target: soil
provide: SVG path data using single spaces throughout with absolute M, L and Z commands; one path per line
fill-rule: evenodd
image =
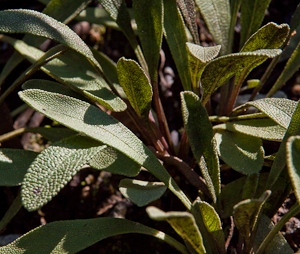
M 106 216 L 124 218 L 144 224 L 163 231 L 176 239 L 181 240 L 167 223 L 153 221 L 147 215 L 144 208 L 139 208 L 121 195 L 118 189 L 118 183 L 124 177 L 106 172 L 89 169 L 84 169 L 79 172 L 65 188 L 45 206 L 36 212 L 28 212 L 23 207 L 0 235 L 5 236 L 13 234 L 21 235 L 40 225 L 60 220 L 85 219 Z M 178 142 L 180 136 L 182 125 L 179 94 L 182 89 L 174 62 L 172 60 L 167 44 L 163 41 L 163 49 L 166 60 L 162 70 L 166 82 L 161 82 L 161 95 L 162 101 L 174 142 Z M 133 234 L 108 238 L 78 253 L 101 253 L 105 254 L 130 253 L 175 253 L 180 253 L 168 245 L 154 238 L 148 236 Z M 96 46 L 116 62 L 120 56 L 135 59 L 133 52 L 128 42 L 123 34 L 117 31 L 108 29 L 102 31 L 84 22 L 72 22 L 71 26 L 90 46 Z M 50 120 L 46 119 L 40 114 L 29 109 L 14 117 L 10 117 L 10 113 L 22 104 L 16 93 L 19 87 L 14 94 L 8 97 L 0 109 L 0 134 L 9 132 L 15 128 L 27 126 L 35 127 L 54 124 Z M 270 5 L 264 23 L 271 21 L 279 23 L 288 22 L 299 1 L 293 0 L 287 0 L 283 1 L 273 0 Z M 42 150 L 48 142 L 38 135 L 26 134 L 21 137 L 2 143 L 1 148 L 23 148 L 38 151 Z M 300 252 L 300 215 L 290 220 L 282 231 L 288 242 L 295 252 Z M 4 215 L 19 191 L 20 187 L 0 187 L 0 219 Z M 151 204 L 165 211 L 184 211 L 184 208 L 168 190 L 161 199 Z M 21 8 L 27 8 L 41 11 L 43 7 L 38 1 L 17 1 L 1 0 L 0 9 Z M 298 100 L 300 96 L 300 76 L 298 72 L 286 85 L 282 90 L 287 94 L 290 99 Z M 182 175 L 173 169 L 169 169 L 171 174 L 185 192 L 192 198 L 196 198 L 198 192 L 187 183 Z M 14 51 L 8 44 L 0 43 L 0 71 L 4 66 Z M 272 219 L 275 224 L 296 201 L 293 192 Z M 2 93 L 29 65 L 25 60 L 13 72 L 7 79 L 2 89 Z M 222 175 L 222 183 L 226 184 L 242 175 L 227 169 Z M 122 114 L 116 114 L 115 117 L 123 122 L 133 131 L 139 135 L 132 122 L 128 121 Z M 211 45 L 212 42 L 203 25 L 203 45 Z M 255 70 L 251 77 L 260 77 L 267 65 L 263 65 Z M 156 179 L 143 171 L 137 178 L 152 181 Z M 44 73 L 38 72 L 32 78 L 50 79 Z M 224 228 L 230 226 L 230 220 L 222 222 Z M 275 70 L 272 81 L 281 70 Z M 283 68 L 283 63 L 276 68 Z M 271 85 L 267 83 L 266 90 Z M 198 24 L 204 24 L 199 20 Z M 267 146 L 272 148 L 273 144 Z

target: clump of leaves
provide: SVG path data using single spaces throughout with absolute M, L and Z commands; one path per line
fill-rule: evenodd
M 26 33 L 24 40 L 18 40 L 4 34 L 0 35 L 0 40 L 12 45 L 17 52 L 10 59 L 0 77 L 1 84 L 13 69 L 25 58 L 32 64 L 0 97 L 0 104 L 21 83 L 24 90 L 18 93 L 20 98 L 30 106 L 68 129 L 45 128 L 33 128 L 17 130 L 0 136 L 0 142 L 29 131 L 39 133 L 54 142 L 40 153 L 25 150 L 9 149 L 0 149 L 0 182 L 2 186 L 21 186 L 21 192 L 0 222 L 2 230 L 23 205 L 29 211 L 37 210 L 50 201 L 72 178 L 82 168 L 89 167 L 130 177 L 120 181 L 119 189 L 123 195 L 139 206 L 145 206 L 161 197 L 168 188 L 186 208 L 186 211 L 163 211 L 150 205 L 146 210 L 152 220 L 166 220 L 181 238 L 180 242 L 162 232 L 125 219 L 105 218 L 53 222 L 34 229 L 6 246 L 0 248 L 3 253 L 26 251 L 32 253 L 75 253 L 103 239 L 117 234 L 134 233 L 146 234 L 163 240 L 182 253 L 226 253 L 231 237 L 225 235 L 222 220 L 231 217 L 239 234 L 237 253 L 289 253 L 293 252 L 279 231 L 288 219 L 300 212 L 299 200 L 299 160 L 300 108 L 299 103 L 287 99 L 269 98 L 252 101 L 263 86 L 299 23 L 299 5 L 289 25 L 269 23 L 260 28 L 269 1 L 232 1 L 212 1 L 132 0 L 132 9 L 137 28 L 133 29 L 129 9 L 124 1 L 98 0 L 104 9 L 87 7 L 90 1 L 51 0 L 42 13 L 30 10 L 5 10 L 0 12 L 0 33 Z M 178 148 L 173 143 L 159 95 L 158 68 L 163 36 L 167 41 L 180 77 L 183 90 L 180 94 L 184 131 Z M 122 31 L 130 42 L 138 61 L 121 57 L 116 64 L 100 52 L 88 47 L 66 24 L 80 13 L 79 18 L 107 24 Z M 266 72 L 259 81 L 249 82 L 254 88 L 251 100 L 234 109 L 235 102 L 249 73 L 268 59 L 273 59 Z M 288 61 L 282 73 L 266 97 L 271 97 L 293 74 L 300 66 L 298 62 L 299 46 L 297 46 Z M 179 187 L 159 159 L 183 173 L 199 195 L 192 201 Z M 199 10 L 217 46 L 205 47 L 200 46 L 195 10 Z M 292 188 L 298 201 L 275 227 L 270 220 Z M 120 122 L 101 110 L 99 105 L 113 111 L 128 114 L 143 136 L 144 143 L 132 132 Z M 244 175 L 221 188 L 220 166 L 230 168 Z M 238 13 L 241 8 L 241 22 L 240 51 L 232 53 L 233 35 Z M 212 96 L 220 87 L 221 93 L 218 116 L 209 116 L 207 110 Z M 265 156 L 263 140 L 281 142 L 278 152 L 271 156 Z M 202 178 L 183 160 L 190 148 L 201 173 Z M 159 180 L 155 182 L 135 180 L 142 168 L 155 176 Z M 59 44 L 44 53 L 37 47 L 46 38 L 55 41 Z M 36 70 L 41 70 L 56 81 L 28 79 Z M 258 112 L 248 113 L 249 107 L 255 107 Z M 268 173 L 261 173 L 263 166 L 269 168 Z M 187 29 L 193 40 L 188 42 Z M 153 120 L 153 108 L 158 120 Z M 155 152 L 151 151 L 148 146 L 155 147 Z M 70 7 L 66 13 L 65 6 Z

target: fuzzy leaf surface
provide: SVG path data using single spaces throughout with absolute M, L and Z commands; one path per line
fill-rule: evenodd
M 228 122 L 224 124 L 221 124 L 214 126 L 214 130 L 218 131 L 219 130 L 226 130 L 235 132 L 239 132 L 244 134 L 256 137 L 263 139 L 274 141 L 281 141 L 286 133 L 286 129 L 277 124 L 271 119 L 267 119 L 261 118 L 263 119 L 256 119 L 236 121 Z
M 280 49 L 263 49 L 261 50 L 257 50 L 250 52 L 244 52 L 231 54 L 223 56 L 211 61 L 206 67 L 202 75 L 201 81 L 203 88 L 203 93 L 202 102 L 206 103 L 209 98 L 212 94 L 214 92 L 233 76 L 236 75 L 239 77 L 241 76 L 245 79 L 248 75 L 253 69 L 261 64 L 269 58 L 274 58 L 282 52 Z
M 21 184 L 23 180 L 24 176 L 33 160 L 37 157 L 38 153 L 31 151 L 24 150 L 18 149 L 9 149 L 5 148 L 0 150 L 0 186 L 16 186 Z
M 259 173 L 262 168 L 264 160 L 264 151 L 262 141 L 260 138 L 253 137 L 236 132 L 224 131 L 220 131 L 215 134 L 218 150 L 220 156 L 224 162 L 235 170 L 241 173 L 246 175 L 250 175 L 255 173 Z
M 73 136 L 53 144 L 41 152 L 36 158 L 30 166 L 24 178 L 22 186 L 22 202 L 25 208 L 29 211 L 37 210 L 53 198 L 72 178 L 83 166 L 87 165 L 89 160 L 106 146 L 99 146 L 99 142 L 83 136 Z
M 220 191 L 220 175 L 219 162 L 217 154 L 215 141 L 211 123 L 210 122 L 206 110 L 197 95 L 191 92 L 182 92 L 181 94 L 182 112 L 184 124 L 189 140 L 193 154 L 198 164 L 201 164 L 202 159 L 200 158 L 203 156 L 207 165 L 207 170 L 200 166 L 202 173 L 210 191 L 215 202 L 216 200 L 216 195 L 218 195 Z
M 119 189 L 123 196 L 127 198 L 135 204 L 140 207 L 144 206 L 160 198 L 165 192 L 167 188 L 167 187 L 164 183 L 160 182 L 153 182 L 143 181 L 132 179 L 122 179 L 119 185 Z
M 241 2 L 241 22 L 242 30 L 241 28 L 240 48 L 244 44 L 249 37 L 258 30 L 261 25 L 262 22 L 265 15 L 265 12 L 268 7 L 271 0 L 245 0 Z
M 70 253 L 68 254 L 76 253 L 106 238 L 122 234 L 135 233 L 149 235 L 160 239 L 174 246 L 177 241 L 171 237 L 162 232 L 135 222 L 124 219 L 106 217 L 106 218 L 85 219 L 81 220 L 59 221 L 48 223 L 32 230 L 6 246 L 0 248 L 1 253 L 21 254 L 25 252 L 33 254 L 48 253 Z M 178 249 L 182 253 L 187 254 L 187 249 L 180 245 Z
M 147 119 L 151 106 L 153 91 L 152 93 L 152 88 L 148 78 L 144 71 L 134 60 L 126 59 L 123 57 L 118 60 L 117 67 L 119 81 L 131 105 L 139 117 Z
M 300 154 L 300 136 L 293 136 L 288 139 L 288 140 L 286 144 L 287 154 L 287 162 L 288 170 L 293 186 L 294 191 L 297 198 L 298 202 L 300 202 L 300 158 L 299 160 Z
M 228 46 L 228 39 L 230 24 L 230 6 L 229 1 L 215 0 L 211 0 L 207 1 L 195 0 L 196 3 L 200 9 L 201 15 L 204 19 L 206 24 L 216 43 L 216 44 L 221 45 L 221 55 L 226 54 Z
M 194 253 L 206 253 L 203 243 L 201 234 L 194 219 L 193 215 L 187 212 L 165 212 L 155 207 L 151 206 L 146 208 L 146 211 L 151 219 L 159 221 L 167 221 L 177 233 L 184 240 L 187 245 L 194 250 Z
M 171 52 L 173 58 L 181 80 L 184 90 L 192 90 L 191 83 L 191 79 L 189 69 L 187 68 L 188 64 L 188 52 L 186 48 L 186 42 L 188 41 L 186 33 L 185 28 L 184 22 L 175 2 L 177 1 L 169 0 L 164 0 L 164 34 Z
M 266 114 L 278 124 L 287 129 L 290 123 L 293 114 L 296 108 L 297 104 L 298 103 L 292 100 L 281 98 L 266 98 L 262 99 L 248 102 L 245 104 L 235 109 L 235 113 L 243 110 L 251 106 L 255 107 Z

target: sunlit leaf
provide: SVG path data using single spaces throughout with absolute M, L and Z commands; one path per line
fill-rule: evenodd
M 224 162 L 235 170 L 245 175 L 249 175 L 260 172 L 262 168 L 264 160 L 264 150 L 262 144 L 262 140 L 259 138 L 253 137 L 235 132 L 224 131 L 220 131 L 215 134 L 219 154 L 221 158 Z
M 165 192 L 167 188 L 162 182 L 153 182 L 143 181 L 131 179 L 123 179 L 120 181 L 119 188 L 121 193 L 127 198 L 138 206 L 144 206 L 160 198 Z

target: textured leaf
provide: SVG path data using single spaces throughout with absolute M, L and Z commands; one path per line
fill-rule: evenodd
M 265 12 L 268 7 L 271 0 L 245 0 L 241 2 L 241 24 L 242 28 L 241 30 L 240 47 L 242 47 L 247 39 L 254 33 L 258 30 L 261 25 L 262 22 L 265 15 Z
M 300 134 L 300 101 L 298 101 L 297 104 L 296 108 L 294 112 L 289 126 L 287 130 L 280 146 L 276 157 L 271 168 L 269 178 L 266 185 L 266 188 L 270 189 L 276 181 L 282 171 L 286 165 L 286 143 L 289 137 L 293 136 L 298 135 Z
M 103 143 L 116 149 L 144 167 L 161 181 L 165 183 L 168 187 L 183 203 L 186 207 L 190 207 L 190 202 L 183 192 L 182 192 L 166 170 L 160 163 L 152 152 L 129 130 L 123 125 L 112 117 L 108 115 L 98 108 L 87 103 L 67 96 L 62 97 L 58 94 L 43 91 L 36 89 L 24 90 L 26 91 L 19 92 L 19 97 L 35 109 L 50 118 L 72 129 L 85 134 Z
M 288 25 L 286 24 L 277 25 L 276 23 L 271 22 L 262 27 L 251 36 L 247 41 L 243 47 L 241 51 L 242 52 L 253 51 L 263 49 L 276 49 L 280 47 L 284 42 L 286 39 L 288 35 L 290 30 Z
M 201 234 L 196 224 L 194 217 L 190 213 L 186 212 L 165 212 L 155 207 L 151 206 L 146 208 L 146 210 L 150 218 L 158 221 L 162 221 L 166 220 L 183 240 L 184 240 L 188 247 L 192 248 L 195 251 L 192 253 L 206 253 L 205 249 L 203 245 L 202 238 Z
M 141 117 L 146 119 L 148 117 L 151 106 L 153 92 L 152 94 L 152 88 L 148 78 L 143 69 L 133 60 L 128 60 L 123 57 L 118 60 L 117 66 L 119 82 L 123 89 L 131 105 L 137 114 Z
M 258 199 L 248 199 L 240 202 L 236 205 L 235 205 L 233 209 L 233 213 L 235 225 L 239 231 L 239 232 L 242 237 L 249 238 L 253 229 L 254 229 L 257 219 L 259 213 L 266 200 L 267 200 L 271 193 L 271 191 L 267 191 Z
M 188 52 L 186 48 L 187 37 L 183 20 L 180 14 L 175 1 L 173 0 L 164 0 L 164 34 L 166 39 L 172 55 L 182 83 L 184 90 L 192 90 L 191 83 L 191 79 L 189 69 L 187 68 L 188 64 Z
M 20 254 L 25 252 L 33 254 L 48 253 L 76 253 L 106 238 L 117 235 L 132 233 L 138 233 L 152 236 L 162 240 L 177 248 L 181 253 L 188 254 L 187 249 L 176 241 L 176 240 L 162 232 L 129 220 L 116 218 L 94 218 L 96 219 L 73 220 L 52 222 L 34 229 L 8 245 L 0 248 L 0 252 L 3 253 Z
M 161 182 L 153 182 L 143 181 L 131 179 L 122 179 L 119 185 L 119 189 L 123 196 L 127 198 L 135 204 L 140 207 L 144 206 L 160 198 L 165 192 L 167 188 L 167 186 Z
M 49 3 L 43 11 L 43 13 L 53 18 L 66 24 L 66 23 L 70 22 L 73 18 L 91 2 L 91 0 L 63 0 L 65 1 L 57 0 L 53 0 L 48 2 Z M 15 52 L 10 58 L 3 69 L 1 73 L 0 80 L 0 87 L 2 83 L 11 72 L 24 58 L 19 54 Z M 44 38 L 38 37 L 28 34 L 24 36 L 23 41 L 28 44 L 34 46 L 39 46 L 46 39 Z
M 216 57 L 219 53 L 221 46 L 203 47 L 202 46 L 190 43 L 186 43 L 186 44 L 188 51 L 189 68 L 191 77 L 192 86 L 194 90 L 199 88 L 199 81 L 206 64 Z
M 238 133 L 239 132 L 220 131 L 215 134 L 215 138 L 217 142 L 218 151 L 221 158 L 224 162 L 235 170 L 245 175 L 249 175 L 260 172 L 262 168 L 264 160 L 264 151 L 261 139 Z
M 126 105 L 121 99 L 111 92 L 110 88 L 104 80 L 104 79 L 97 74 L 94 69 L 85 57 L 73 51 L 68 51 L 66 53 L 42 66 L 41 69 L 50 76 L 58 81 L 67 85 L 73 89 L 96 101 L 100 104 L 113 111 L 123 111 L 126 109 Z M 44 53 L 44 52 L 28 45 L 21 41 L 11 38 L 11 43 L 15 48 L 20 53 L 31 63 L 35 63 Z
M 269 119 L 265 119 L 261 118 L 263 119 L 256 119 L 228 122 L 224 124 L 221 124 L 214 126 L 214 130 L 218 131 L 219 130 L 226 130 L 235 132 L 239 132 L 244 134 L 256 137 L 263 139 L 275 141 L 281 141 L 285 135 L 286 129 L 276 124 L 273 120 Z
M 215 0 L 204 1 L 200 0 L 195 1 L 199 7 L 201 14 L 204 19 L 206 24 L 216 43 L 216 44 L 221 45 L 221 55 L 225 55 L 227 53 L 228 43 L 228 38 L 230 23 L 230 10 L 229 1 Z
M 236 75 L 245 79 L 252 70 L 259 65 L 269 58 L 273 58 L 281 53 L 281 49 L 265 49 L 263 50 L 258 50 L 250 52 L 246 52 L 236 53 L 220 57 L 216 59 L 211 61 L 206 67 L 203 72 L 201 81 L 203 88 L 203 94 L 202 101 L 204 105 L 212 94 L 214 92 L 233 76 Z
M 131 20 L 125 1 L 119 0 L 97 0 L 110 15 L 113 20 L 115 20 L 119 27 L 125 35 L 129 41 L 141 65 L 144 69 L 145 70 L 147 70 L 147 64 L 145 61 L 144 57 L 133 30 L 131 26 Z
M 31 151 L 15 149 L 7 149 L 3 148 L 5 149 L 0 149 L 0 186 L 16 186 L 21 184 L 23 180 L 25 174 L 30 165 L 36 157 L 38 153 Z
M 5 33 L 28 33 L 34 35 L 43 37 L 54 40 L 71 48 L 83 55 L 95 66 L 100 70 L 102 69 L 94 57 L 90 49 L 78 35 L 67 26 L 60 22 L 42 13 L 36 11 L 30 10 L 24 10 L 20 9 L 18 10 L 5 10 L 0 12 L 0 32 Z
M 197 95 L 191 92 L 182 92 L 181 94 L 182 112 L 184 124 L 189 140 L 194 156 L 202 171 L 203 176 L 207 184 L 215 203 L 216 199 L 216 195 L 218 195 L 220 191 L 220 173 L 218 157 L 216 153 L 216 146 L 213 133 L 212 126 L 208 118 L 206 110 L 200 101 Z M 203 156 L 207 165 L 208 172 L 201 165 L 201 157 Z
M 278 124 L 287 129 L 290 123 L 291 119 L 292 116 L 296 108 L 297 104 L 298 103 L 292 100 L 281 98 L 264 98 L 266 99 L 262 99 L 248 102 L 245 104 L 235 109 L 235 112 L 239 112 L 251 106 L 253 106 L 257 108 L 261 111 L 263 112 L 276 122 Z
M 133 0 L 132 5 L 137 26 L 138 33 L 142 48 L 148 67 L 150 78 L 152 83 L 156 83 L 157 70 L 159 62 L 159 54 L 161 46 L 162 41 L 163 25 L 163 4 L 162 0 L 154 0 L 150 1 L 146 0 Z
M 30 166 L 24 178 L 22 186 L 22 202 L 25 208 L 29 211 L 37 210 L 53 198 L 72 178 L 83 166 L 87 165 L 89 160 L 106 146 L 99 146 L 99 143 L 89 138 L 81 136 L 73 136 L 53 144 L 41 152 L 36 158 Z
M 221 221 L 219 216 L 216 211 L 212 206 L 205 202 L 196 200 L 193 205 L 199 207 L 203 220 L 204 223 L 208 230 L 212 235 L 215 240 L 216 244 L 217 244 L 219 249 L 222 250 L 222 253 L 226 253 L 224 248 L 225 244 L 225 238 L 224 234 L 222 230 Z
M 99 170 L 103 170 L 116 174 L 124 175 L 129 177 L 133 177 L 135 176 L 140 172 L 141 166 L 137 163 L 125 155 L 114 148 L 110 147 L 107 147 L 103 149 L 95 156 L 89 161 L 89 165 L 94 168 Z
M 272 221 L 266 215 L 262 214 L 260 219 L 258 222 L 257 229 L 253 246 L 254 252 L 256 252 L 262 242 L 266 237 L 270 231 L 274 228 L 274 225 Z M 277 234 L 270 243 L 263 253 L 268 254 L 290 254 L 294 253 L 294 252 L 284 237 L 279 231 Z
M 243 200 L 243 194 L 247 177 L 242 177 L 238 179 L 231 182 L 223 187 L 217 203 L 217 209 L 222 219 L 223 218 L 227 218 L 233 215 L 233 208 L 235 205 Z M 270 210 L 274 208 L 274 204 L 276 204 L 279 198 L 283 194 L 286 187 L 288 183 L 280 176 L 279 182 L 271 188 L 272 193 L 271 197 L 267 200 L 264 206 L 264 211 L 266 214 Z M 268 173 L 260 173 L 259 180 L 256 193 L 255 192 L 254 198 L 259 198 L 263 193 L 268 176 Z
M 300 136 L 293 136 L 288 139 L 288 140 L 286 144 L 287 154 L 287 162 L 288 170 L 293 186 L 295 194 L 297 198 L 298 202 L 300 202 Z

